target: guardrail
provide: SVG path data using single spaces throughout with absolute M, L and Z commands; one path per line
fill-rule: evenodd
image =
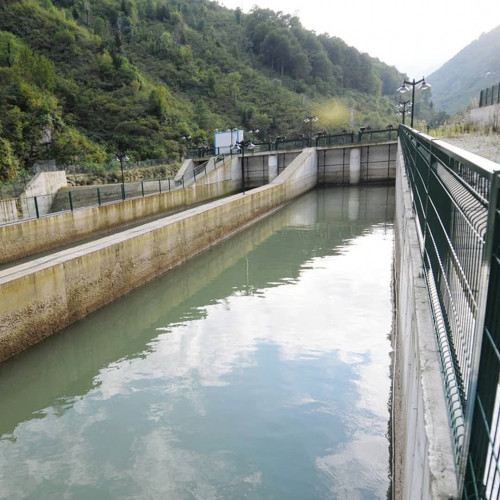
M 398 129 L 390 126 L 385 129 L 381 129 L 373 130 L 369 127 L 361 127 L 358 132 L 350 131 L 346 131 L 336 134 L 331 134 L 319 133 L 311 139 L 307 137 L 302 136 L 294 138 L 278 137 L 273 141 L 262 142 L 254 144 L 254 148 L 250 150 L 245 149 L 245 155 L 262 152 L 285 151 L 310 147 L 325 147 L 366 142 L 374 142 L 392 140 L 396 140 L 398 136 Z M 226 156 L 240 155 L 241 151 L 235 147 L 228 152 L 225 151 L 229 148 L 224 147 L 215 152 L 217 155 Z M 212 154 L 212 151 L 207 148 L 196 150 L 189 150 L 188 153 L 193 154 L 193 158 L 201 158 L 208 154 Z
M 454 449 L 456 469 L 464 498 L 498 498 L 500 491 L 500 429 L 499 420 L 500 392 L 499 387 L 500 357 L 500 170 L 492 168 L 493 163 L 482 159 L 472 160 L 458 149 L 401 125 L 399 132 L 406 169 L 411 187 L 424 268 L 441 363 Z

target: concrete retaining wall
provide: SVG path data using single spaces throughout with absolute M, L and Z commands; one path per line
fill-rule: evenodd
M 496 127 L 500 127 L 500 104 L 493 104 L 495 105 L 485 106 L 480 108 L 472 109 L 470 112 L 470 116 L 472 121 L 481 125 L 485 126 Z
M 0 224 L 8 222 L 12 220 L 17 220 L 18 216 L 18 212 L 16 203 L 16 199 L 0 199 Z
M 54 171 L 52 172 L 42 172 L 37 174 L 28 184 L 24 192 L 25 197 L 41 196 L 51 194 L 55 194 L 60 188 L 67 187 L 66 171 Z
M 29 183 L 21 197 L 22 201 L 30 198 L 37 197 L 38 210 L 40 215 L 45 215 L 50 212 L 53 200 L 58 190 L 64 187 L 67 187 L 66 171 L 55 171 L 53 172 L 42 172 L 37 174 Z M 26 202 L 26 205 L 28 212 L 23 215 L 26 217 L 32 217 L 36 214 L 31 214 L 31 204 Z
M 394 356 L 393 391 L 393 464 L 394 498 L 404 500 L 417 499 L 442 499 L 457 495 L 457 481 L 455 473 L 451 438 L 436 342 L 422 266 L 421 255 L 408 183 L 404 170 L 402 155 L 398 155 L 398 162 L 396 182 L 395 251 L 395 268 L 396 322 L 393 340 Z
M 0 255 L 0 264 L 10 262 L 30 255 L 49 250 L 109 231 L 117 227 L 180 208 L 219 197 L 237 191 L 231 182 L 221 181 L 148 196 L 90 208 L 56 214 L 46 218 L 34 219 L 21 223 L 4 226 L 0 226 L 0 240 L 2 244 L 2 251 Z
M 156 277 L 237 231 L 246 225 L 315 186 L 317 179 L 316 154 L 313 149 L 304 151 L 288 169 L 272 183 L 243 194 L 235 195 L 107 237 L 8 269 L 0 273 L 0 360 L 8 358 L 146 282 Z

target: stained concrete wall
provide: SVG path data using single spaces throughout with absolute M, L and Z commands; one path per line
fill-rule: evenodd
M 383 182 L 389 180 L 394 180 L 396 168 L 397 144 L 394 140 L 389 142 L 369 145 L 363 144 L 355 144 L 333 149 L 329 148 L 318 148 L 318 174 L 319 182 L 323 184 L 339 184 L 379 182 Z M 355 176 L 354 181 L 351 178 L 351 163 L 353 151 L 360 150 L 359 161 L 359 176 Z
M 393 338 L 394 358 L 393 391 L 393 498 L 400 500 L 430 499 L 457 498 L 457 480 L 455 472 L 451 437 L 436 341 L 422 266 L 421 254 L 407 178 L 404 169 L 402 155 L 398 154 L 396 185 L 395 246 L 395 289 L 396 307 L 395 330 Z
M 0 264 L 10 262 L 30 255 L 49 250 L 87 238 L 133 222 L 197 203 L 235 192 L 236 188 L 230 181 L 224 182 L 222 174 L 221 182 L 212 182 L 183 189 L 122 201 L 115 203 L 69 212 L 54 214 L 49 217 L 29 220 L 21 223 L 4 226 L 0 226 L 0 240 L 2 244 L 2 251 L 0 255 Z
M 110 236 L 4 270 L 0 274 L 0 360 L 8 358 L 137 287 L 181 263 L 299 195 L 314 187 L 317 181 L 316 153 L 312 148 L 302 152 L 292 165 L 270 184 L 245 193 L 235 195 Z M 228 168 L 236 168 L 238 164 L 231 162 Z
M 0 202 L 0 224 L 4 223 L 8 223 L 8 222 L 13 220 L 17 220 L 18 216 L 18 212 L 16 203 L 16 199 L 2 199 Z

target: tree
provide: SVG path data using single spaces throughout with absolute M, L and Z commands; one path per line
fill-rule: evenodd
M 18 162 L 15 157 L 14 152 L 9 141 L 0 137 L 0 180 L 2 182 L 15 179 L 18 175 Z
M 149 108 L 150 112 L 156 116 L 159 121 L 164 121 L 166 117 L 168 110 L 168 93 L 165 87 L 161 86 L 155 88 L 150 92 L 149 97 Z
M 282 76 L 285 74 L 285 68 L 287 68 L 291 59 L 291 44 L 287 32 L 283 30 L 278 31 L 272 31 L 267 34 L 261 46 L 263 59 L 271 68 L 279 71 Z
M 69 165 L 81 163 L 88 163 L 103 164 L 106 158 L 106 152 L 102 147 L 94 143 L 81 133 L 71 127 L 67 127 L 62 132 L 57 134 L 48 151 L 48 156 L 56 160 L 59 165 Z

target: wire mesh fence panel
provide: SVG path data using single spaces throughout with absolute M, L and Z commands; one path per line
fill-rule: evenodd
M 498 174 L 485 162 L 473 162 L 422 135 L 402 126 L 400 132 L 405 164 L 412 190 L 413 200 L 422 248 L 423 263 L 440 354 L 457 470 L 466 498 L 498 498 L 500 478 L 498 464 L 499 439 L 498 432 L 499 329 L 498 308 L 500 297 L 498 275 L 500 236 L 498 197 Z
M 121 187 L 121 184 L 117 185 L 104 185 L 99 187 L 100 204 L 104 204 L 114 202 L 121 201 L 123 198 Z

